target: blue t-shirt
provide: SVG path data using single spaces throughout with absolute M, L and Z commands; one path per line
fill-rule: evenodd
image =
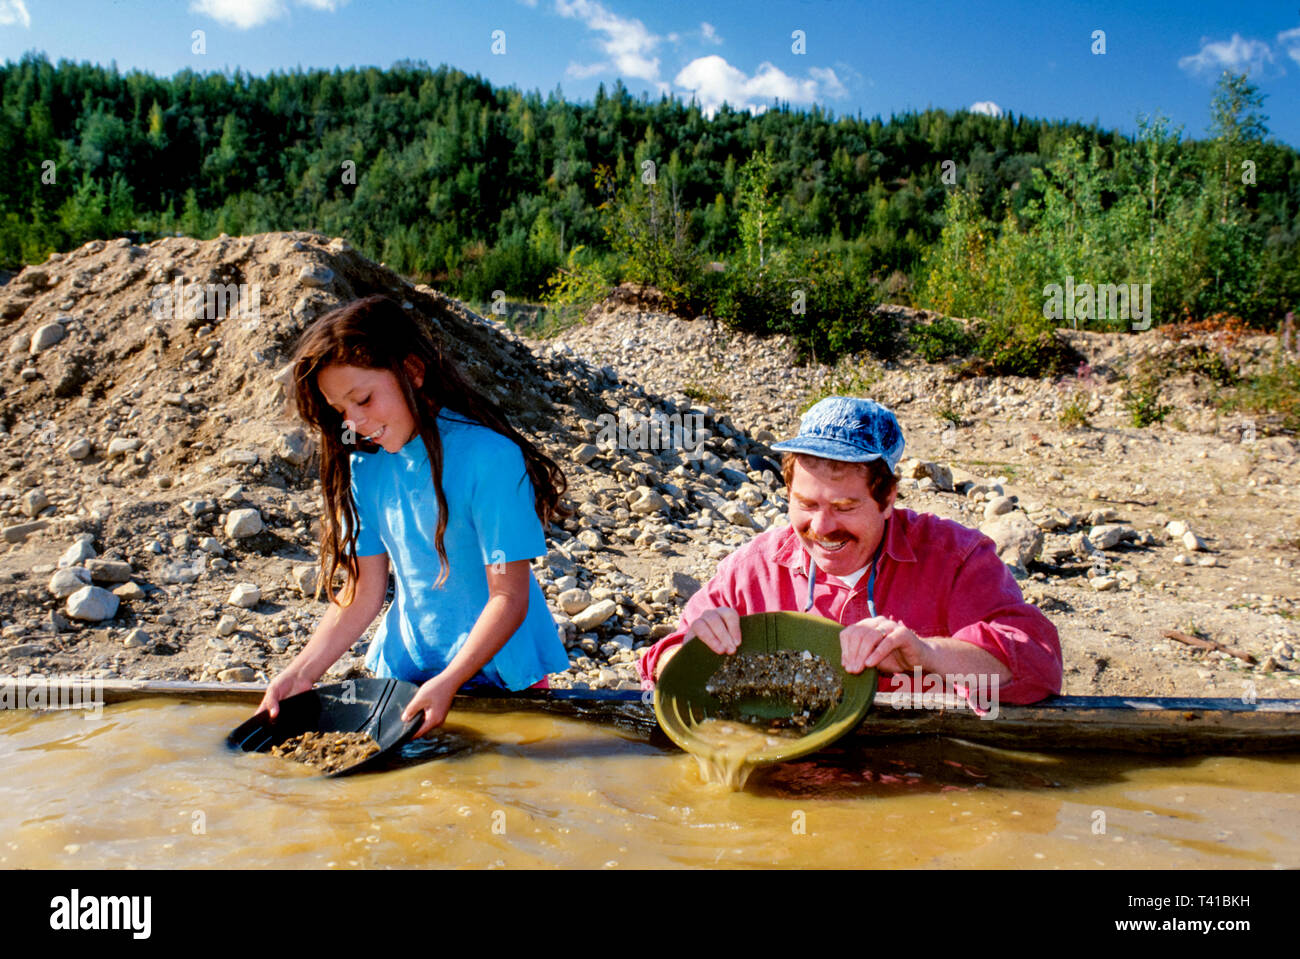
M 443 539 L 450 569 L 442 588 L 433 588 L 441 568 L 435 544 L 438 509 L 427 452 L 419 433 L 397 452 L 351 453 L 352 491 L 359 518 L 357 556 L 387 552 L 395 570 L 396 594 L 369 648 L 365 663 L 376 675 L 420 683 L 441 672 L 462 647 L 489 599 L 485 565 L 539 557 L 548 551 L 521 450 L 511 439 L 459 414 L 443 410 L 438 417 L 444 463 L 442 480 L 449 516 Z M 539 585 L 530 570 L 529 601 L 526 618 L 511 638 L 481 670 L 486 679 L 512 690 L 527 688 L 550 673 L 567 670 L 569 660 Z

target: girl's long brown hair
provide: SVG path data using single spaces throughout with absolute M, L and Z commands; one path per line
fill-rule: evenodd
M 512 427 L 496 404 L 473 389 L 443 351 L 430 326 L 413 318 L 393 300 L 376 294 L 347 304 L 319 317 L 299 338 L 292 360 L 291 398 L 301 418 L 318 433 L 320 476 L 325 508 L 321 523 L 321 580 L 332 603 L 351 605 L 360 571 L 356 558 L 357 508 L 351 493 L 350 447 L 373 455 L 381 448 L 345 429 L 344 417 L 330 406 L 316 383 L 319 371 L 333 364 L 391 371 L 413 415 L 428 455 L 438 507 L 435 545 L 441 564 L 435 587 L 443 586 L 450 571 L 444 543 L 448 509 L 443 486 L 443 448 L 435 417 L 443 409 L 454 411 L 511 439 L 520 447 L 534 491 L 534 507 L 542 524 L 571 513 L 559 503 L 568 485 L 560 467 Z M 339 603 L 333 591 L 333 577 L 341 564 L 347 570 L 346 603 Z M 411 377 L 418 368 L 412 361 L 417 359 L 424 370 L 422 384 L 417 388 Z M 344 551 L 340 517 L 347 516 L 349 536 Z

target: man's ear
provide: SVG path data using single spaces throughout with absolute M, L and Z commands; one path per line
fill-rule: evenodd
M 882 517 L 888 519 L 892 514 L 893 509 L 895 502 L 898 488 L 896 484 L 890 491 L 885 508 L 882 512 Z
M 418 357 L 413 356 L 408 358 L 405 365 L 407 373 L 413 383 L 417 388 L 422 385 L 424 377 L 424 365 Z

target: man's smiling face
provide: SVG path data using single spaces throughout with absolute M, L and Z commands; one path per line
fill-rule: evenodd
M 831 575 L 849 574 L 868 565 L 882 537 L 888 517 L 892 514 L 895 492 L 891 491 L 885 509 L 881 509 L 871 495 L 866 474 L 858 465 L 802 455 L 796 457 L 790 484 L 789 517 L 792 525 L 819 569 Z

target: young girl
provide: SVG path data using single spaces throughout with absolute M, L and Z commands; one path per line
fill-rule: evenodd
M 389 298 L 371 295 L 321 316 L 301 337 L 293 359 L 293 398 L 300 416 L 317 431 L 324 506 L 320 571 L 332 604 L 306 647 L 270 684 L 261 705 L 275 717 L 280 700 L 309 689 L 362 634 L 384 604 L 390 557 L 395 565 L 396 595 L 365 657 L 374 674 L 423 684 L 403 715 L 404 721 L 424 712 L 419 737 L 443 722 L 456 692 L 471 680 L 513 690 L 545 685 L 546 675 L 569 668 L 568 658 L 528 560 L 546 553 L 542 524 L 569 512 L 558 504 L 567 484 L 559 467 L 508 424 L 497 406 L 471 388 L 429 333 Z M 341 564 L 347 571 L 344 603 L 333 594 L 333 577 Z

